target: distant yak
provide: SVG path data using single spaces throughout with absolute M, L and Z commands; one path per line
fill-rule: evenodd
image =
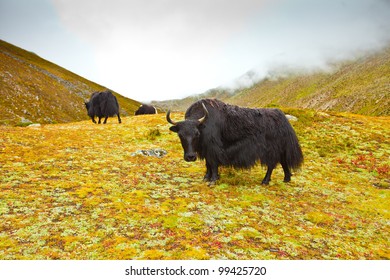
M 135 115 L 152 114 L 157 114 L 157 109 L 153 106 L 145 104 L 142 104 L 135 113 Z
M 119 124 L 121 120 L 119 112 L 119 106 L 118 102 L 116 98 L 111 91 L 107 90 L 102 92 L 95 92 L 92 94 L 89 102 L 84 102 L 87 109 L 89 117 L 91 117 L 93 123 L 96 123 L 95 116 L 99 117 L 98 123 L 100 124 L 103 117 L 105 118 L 103 123 L 106 124 L 108 117 L 112 117 L 117 114 Z
M 267 172 L 261 184 L 267 185 L 270 181 L 273 170 L 279 162 L 284 170 L 284 181 L 289 183 L 292 175 L 290 169 L 298 169 L 303 161 L 303 155 L 295 132 L 282 111 L 278 109 L 252 109 L 229 105 L 214 99 L 203 99 L 192 104 L 186 111 L 184 121 L 176 122 L 171 120 L 169 110 L 166 116 L 168 122 L 173 125 L 169 130 L 178 133 L 184 152 L 184 159 L 189 162 L 194 161 L 199 157 L 206 160 L 207 171 L 204 180 L 212 184 L 219 179 L 218 166 L 231 166 L 237 168 L 251 168 L 258 162 L 267 167 Z

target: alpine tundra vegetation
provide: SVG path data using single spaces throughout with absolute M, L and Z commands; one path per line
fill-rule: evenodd
M 276 179 L 267 186 L 261 185 L 259 179 L 264 176 L 265 170 L 259 166 L 250 170 L 239 170 L 223 167 L 223 175 L 216 185 L 210 187 L 201 179 L 204 174 L 204 161 L 186 162 L 182 160 L 182 148 L 175 133 L 171 133 L 164 114 L 135 117 L 124 117 L 122 125 L 110 122 L 104 126 L 91 125 L 90 120 L 66 124 L 50 124 L 37 127 L 20 127 L 0 126 L 0 259 L 269 259 L 389 259 L 390 183 L 389 179 L 390 117 L 372 117 L 342 113 L 325 113 L 309 110 L 283 109 L 284 112 L 298 117 L 298 121 L 292 123 L 306 159 L 302 169 L 294 174 L 294 180 L 288 183 Z M 134 152 L 141 149 L 147 150 L 164 148 L 168 153 L 161 157 L 148 157 Z M 282 168 L 276 168 L 275 177 L 283 177 Z M 184 119 L 183 113 L 175 113 L 175 118 Z

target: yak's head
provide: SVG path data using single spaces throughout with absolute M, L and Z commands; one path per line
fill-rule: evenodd
M 204 116 L 199 119 L 187 119 L 183 121 L 177 122 L 172 121 L 170 117 L 170 109 L 167 113 L 166 118 L 169 123 L 173 125 L 170 128 L 171 131 L 178 133 L 184 152 L 184 159 L 189 162 L 194 161 L 197 159 L 196 149 L 199 143 L 201 133 L 200 128 L 206 120 L 208 116 L 208 112 L 204 104 L 202 102 L 202 106 L 204 111 Z
M 90 102 L 84 102 L 87 110 L 88 111 L 90 107 Z

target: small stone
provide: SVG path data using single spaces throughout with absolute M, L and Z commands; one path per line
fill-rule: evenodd
M 39 123 L 35 123 L 28 125 L 28 127 L 41 127 L 41 124 Z

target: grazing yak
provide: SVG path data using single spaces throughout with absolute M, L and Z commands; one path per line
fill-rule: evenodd
M 135 113 L 135 115 L 153 114 L 157 114 L 157 110 L 154 106 L 143 104 L 142 104 Z
M 206 160 L 207 171 L 204 180 L 213 184 L 219 179 L 218 166 L 231 166 L 237 168 L 250 168 L 260 161 L 261 165 L 267 166 L 267 172 L 261 184 L 268 185 L 273 170 L 279 162 L 284 170 L 284 182 L 289 182 L 292 176 L 290 169 L 298 169 L 303 161 L 303 155 L 295 132 L 282 111 L 278 109 L 252 109 L 229 105 L 215 99 L 203 99 L 192 104 L 186 111 L 184 121 L 177 122 L 172 121 L 169 110 L 166 116 L 167 121 L 172 125 L 169 130 L 178 133 L 184 152 L 184 159 L 189 162 L 194 161 L 199 157 Z
M 119 106 L 118 102 L 116 98 L 111 91 L 107 90 L 102 92 L 95 92 L 92 94 L 89 102 L 85 102 L 85 105 L 88 112 L 89 118 L 90 116 L 94 124 L 96 123 L 95 118 L 96 115 L 99 119 L 98 122 L 100 125 L 102 117 L 105 117 L 103 124 L 106 124 L 108 117 L 113 117 L 111 116 L 117 115 L 119 124 L 121 120 L 119 112 Z

